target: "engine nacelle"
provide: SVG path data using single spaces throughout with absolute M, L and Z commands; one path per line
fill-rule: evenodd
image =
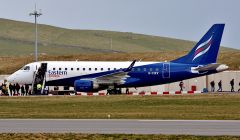
M 99 87 L 100 86 L 92 81 L 88 80 L 76 80 L 74 83 L 74 88 L 76 92 L 88 92 L 97 90 Z

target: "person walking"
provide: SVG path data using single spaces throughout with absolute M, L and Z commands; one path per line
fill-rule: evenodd
M 17 82 L 16 84 L 16 88 L 15 86 L 16 90 L 17 94 L 16 92 L 17 96 L 20 92 L 19 92 L 20 90 L 20 86 Z
M 222 81 L 221 79 L 218 83 L 218 87 L 219 87 L 217 91 L 222 92 Z
M 12 86 L 13 92 L 13 96 L 16 92 L 16 84 L 13 84 Z
M 29 95 L 29 85 L 27 84 L 25 84 L 25 89 L 26 95 Z
M 179 84 L 180 90 L 180 92 L 182 92 L 184 87 L 184 84 L 182 80 Z
M 10 82 L 9 86 L 10 96 L 13 96 L 13 86 Z
M 230 82 L 231 88 L 231 92 L 234 92 L 234 80 L 233 78 Z
M 42 86 L 41 84 L 37 84 L 37 94 L 41 94 Z
M 210 84 L 211 86 L 211 91 L 214 92 L 215 90 L 215 82 L 213 81 L 212 80 Z
M 5 96 L 6 95 L 8 94 L 6 84 L 4 82 L 2 85 L 2 92 Z
M 107 88 L 107 91 L 106 95 L 110 95 L 112 90 L 110 87 L 108 90 Z
M 126 94 L 129 94 L 129 88 L 126 88 Z
M 23 84 L 21 87 L 21 96 L 25 96 L 25 90 Z

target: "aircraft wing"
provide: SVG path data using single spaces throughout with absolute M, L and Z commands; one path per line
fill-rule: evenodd
M 128 68 L 115 70 L 114 72 L 106 75 L 100 76 L 92 79 L 88 79 L 95 82 L 101 85 L 107 85 L 118 84 L 122 84 L 126 81 L 123 81 L 129 77 L 128 74 L 132 69 L 136 61 L 135 59 Z

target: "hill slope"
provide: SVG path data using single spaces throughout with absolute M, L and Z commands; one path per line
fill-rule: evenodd
M 46 55 L 42 56 L 42 54 L 39 58 L 39 61 L 73 61 L 77 60 L 86 61 L 100 61 L 98 60 L 105 61 L 131 61 L 135 59 L 145 61 L 163 61 L 167 60 L 168 61 L 173 60 L 187 53 L 188 52 L 186 52 L 167 51 L 169 52 L 158 52 L 136 53 L 101 53 L 101 55 L 93 54 L 88 54 L 84 53 L 75 55 L 63 55 L 59 56 L 53 55 Z M 22 56 L 18 57 L 13 56 L 9 57 L 0 57 L 0 74 L 10 74 L 22 67 L 22 66 L 26 64 L 35 61 L 33 60 L 33 56 Z M 240 55 L 239 51 L 232 52 L 228 51 L 221 51 L 216 62 L 226 64 L 231 68 L 228 69 L 233 70 L 239 70 L 240 68 L 240 59 Z
M 167 51 L 186 51 L 190 50 L 194 46 L 194 42 L 169 38 L 153 36 L 123 32 L 104 31 L 90 30 L 76 30 L 66 29 L 45 25 L 39 25 L 39 53 L 45 53 L 51 55 L 67 55 L 83 53 L 90 53 L 113 52 L 144 52 Z M 34 53 L 34 38 L 35 28 L 34 24 L 30 23 L 15 21 L 4 19 L 0 19 L 0 56 L 13 56 L 28 55 Z M 112 37 L 112 50 L 110 41 Z M 225 50 L 232 50 L 230 49 L 222 49 Z

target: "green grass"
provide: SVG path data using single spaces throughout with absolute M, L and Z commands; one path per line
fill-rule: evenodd
M 182 40 L 170 38 L 154 36 L 139 34 L 137 34 L 126 32 L 102 31 L 98 30 L 74 30 L 61 28 L 45 25 L 39 25 L 39 52 L 51 55 L 69 55 L 83 53 L 96 53 L 116 51 L 119 52 L 144 52 L 167 51 L 188 51 L 192 48 L 195 43 L 191 41 Z M 9 20 L 0 18 L 0 56 L 24 56 L 32 54 L 34 49 L 34 24 L 30 23 Z M 222 51 L 236 51 L 235 49 L 223 48 Z M 112 40 L 113 50 L 110 49 L 110 37 Z
M 29 139 L 45 139 L 70 140 L 74 139 L 91 140 L 97 140 L 95 139 L 104 140 L 150 140 L 148 139 L 155 140 L 202 140 L 236 140 L 240 139 L 240 137 L 236 136 L 198 136 L 178 135 L 144 135 L 124 134 L 83 134 L 69 133 L 63 134 L 51 133 L 53 134 L 47 133 L 40 133 L 36 134 L 26 133 L 21 134 L 17 133 L 2 133 L 4 134 L 0 134 L 0 140 L 9 140 L 9 139 L 13 140 L 17 140 L 22 139 L 22 140 Z
M 226 95 L 209 95 L 187 96 L 116 96 L 107 96 L 101 97 L 97 96 L 91 97 L 71 97 L 67 96 L 47 97 L 1 97 L 0 104 L 0 118 L 73 118 L 84 119 L 86 118 L 91 119 L 95 118 L 102 119 L 106 118 L 109 113 L 112 119 L 201 119 L 208 119 L 212 120 L 216 119 L 225 120 L 231 119 L 232 120 L 240 120 L 240 103 L 239 105 L 240 95 L 235 94 Z
M 14 40 L 8 41 L 10 40 L 2 39 L 0 37 L 0 56 L 26 56 L 33 55 L 35 49 L 33 44 L 31 43 L 27 43 Z M 75 54 L 79 54 L 80 52 L 91 53 L 98 51 L 96 49 L 94 50 L 88 48 L 80 47 L 76 47 L 57 45 L 45 46 L 41 44 L 39 46 L 39 50 L 38 50 L 40 54 L 58 55 Z M 99 50 L 103 52 L 105 51 L 103 50 Z

